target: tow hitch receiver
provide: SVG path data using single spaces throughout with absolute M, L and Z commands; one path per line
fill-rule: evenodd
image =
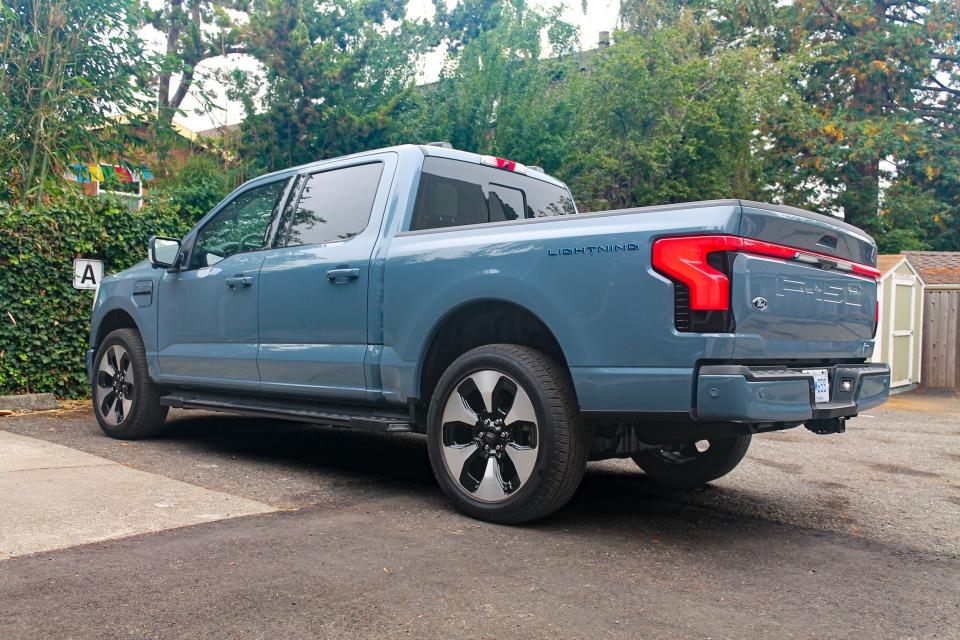
M 806 428 L 816 434 L 820 435 L 841 433 L 845 433 L 845 417 L 837 417 L 833 418 L 808 420 L 805 424 Z

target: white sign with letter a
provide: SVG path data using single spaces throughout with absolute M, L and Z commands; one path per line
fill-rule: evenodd
M 73 288 L 83 290 L 96 290 L 100 283 L 103 273 L 103 265 L 102 261 L 94 259 L 79 259 L 74 259 L 73 266 Z

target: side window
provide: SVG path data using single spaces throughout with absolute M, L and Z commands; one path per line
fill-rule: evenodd
M 277 205 L 287 181 L 282 180 L 244 191 L 232 200 L 212 219 L 203 226 L 198 233 L 190 261 L 191 268 L 210 266 L 234 254 L 266 248 L 270 225 Z
M 383 169 L 382 161 L 353 166 L 313 174 L 308 177 L 293 215 L 287 246 L 336 242 L 348 240 L 363 231 L 368 223 Z
M 568 189 L 537 178 L 457 160 L 431 157 L 424 160 L 410 230 L 420 230 L 548 216 L 575 214 L 576 210 Z

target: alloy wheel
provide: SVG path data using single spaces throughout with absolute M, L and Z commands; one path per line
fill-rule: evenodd
M 126 349 L 122 345 L 116 344 L 107 348 L 101 357 L 96 374 L 96 406 L 104 420 L 111 426 L 119 425 L 130 413 L 133 404 L 134 384 L 134 373 L 131 367 L 131 359 Z
M 476 500 L 489 503 L 501 502 L 511 497 L 526 483 L 532 474 L 538 458 L 539 429 L 535 410 L 528 394 L 514 379 L 500 372 L 488 369 L 469 374 L 456 385 L 447 400 L 442 415 L 441 443 L 444 462 L 450 475 L 462 491 Z

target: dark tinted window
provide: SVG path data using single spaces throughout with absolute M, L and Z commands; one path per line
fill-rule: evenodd
M 377 162 L 313 174 L 308 177 L 293 216 L 293 220 L 287 245 L 316 244 L 348 240 L 363 231 L 367 226 L 384 164 Z
M 519 219 L 524 216 L 525 206 L 523 191 L 501 185 L 491 184 L 488 191 L 489 220 L 493 222 Z
M 233 254 L 261 249 L 266 246 L 271 222 L 274 216 L 274 211 L 288 181 L 282 180 L 244 191 L 222 208 L 218 214 L 201 228 L 197 235 L 191 259 L 191 267 L 195 268 L 212 265 Z
M 565 188 L 531 177 L 472 163 L 440 158 L 425 158 L 410 230 L 438 228 L 528 218 L 572 214 L 576 212 L 572 198 Z

